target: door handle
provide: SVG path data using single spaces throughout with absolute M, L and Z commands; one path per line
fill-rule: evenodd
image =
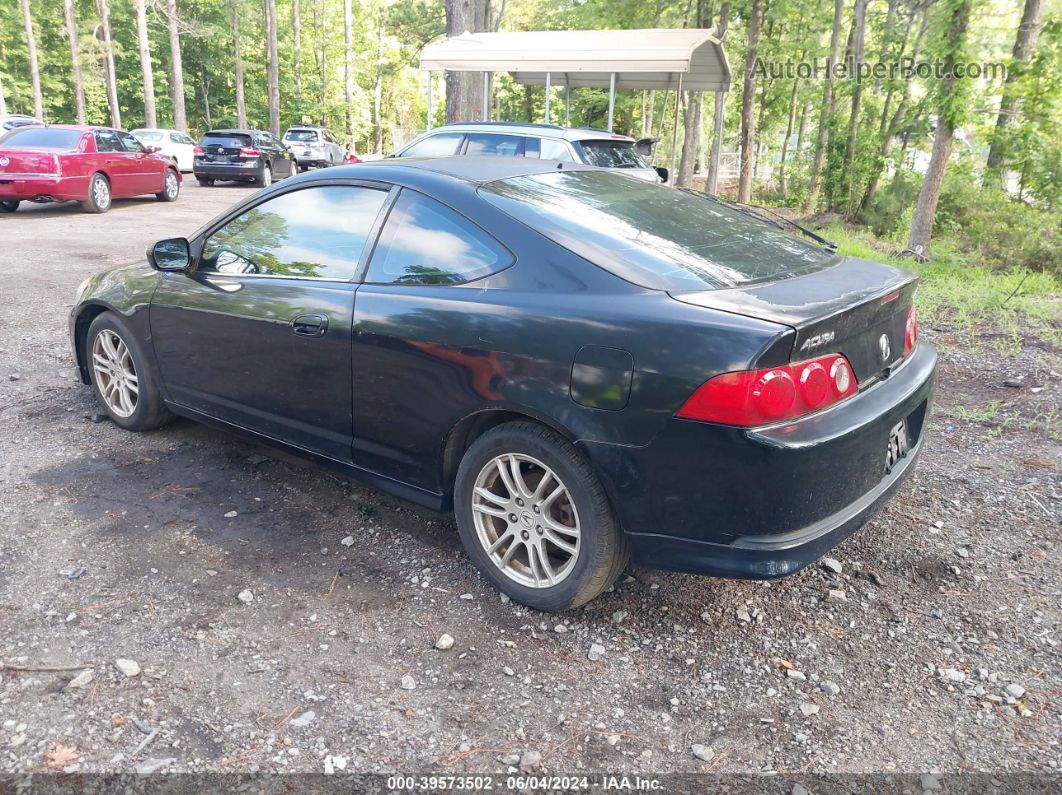
M 311 337 L 318 337 L 322 336 L 326 333 L 328 326 L 328 321 L 327 317 L 317 314 L 304 314 L 296 317 L 291 321 L 291 325 L 293 333 L 300 336 Z

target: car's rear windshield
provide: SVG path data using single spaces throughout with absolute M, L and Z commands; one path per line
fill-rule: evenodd
M 163 140 L 163 133 L 158 131 L 140 131 L 134 130 L 132 133 L 138 140 L 143 141 L 155 142 Z
M 536 174 L 488 182 L 480 188 L 480 194 L 492 204 L 584 258 L 630 282 L 653 289 L 678 290 L 720 288 L 789 277 L 824 268 L 838 261 L 831 251 L 789 234 L 771 223 L 754 218 L 720 202 L 613 171 L 585 170 Z
M 205 135 L 201 143 L 202 145 L 221 146 L 228 148 L 237 147 L 245 147 L 253 145 L 251 136 L 246 134 L 218 133 L 210 132 Z
M 285 134 L 284 139 L 288 141 L 307 142 L 315 142 L 319 140 L 319 134 L 317 131 L 309 130 L 290 130 Z
M 42 127 L 16 128 L 6 133 L 0 140 L 0 145 L 14 147 L 25 147 L 64 150 L 71 150 L 77 148 L 83 134 L 82 130 Z
M 581 140 L 576 143 L 581 147 L 586 162 L 591 165 L 610 168 L 651 168 L 650 164 L 641 157 L 634 148 L 634 143 L 629 141 L 601 140 Z

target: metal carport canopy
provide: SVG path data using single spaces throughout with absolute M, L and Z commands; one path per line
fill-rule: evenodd
M 436 70 L 510 73 L 521 84 L 545 85 L 548 73 L 552 85 L 630 89 L 672 89 L 679 85 L 690 91 L 727 91 L 731 83 L 731 73 L 722 43 L 707 29 L 644 29 L 637 30 L 538 31 L 532 32 L 471 32 L 430 44 L 421 53 L 421 69 Z

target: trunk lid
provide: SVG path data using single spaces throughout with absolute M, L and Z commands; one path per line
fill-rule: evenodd
M 9 175 L 36 175 L 40 174 L 51 175 L 59 173 L 58 158 L 55 151 L 40 149 L 17 149 L 0 147 L 0 157 L 9 161 L 4 165 L 0 165 L 0 180 Z
M 215 163 L 226 164 L 241 163 L 245 161 L 245 157 L 242 153 L 243 148 L 253 148 L 253 141 L 250 135 L 238 134 L 227 134 L 223 135 L 207 135 L 200 144 L 202 151 L 201 159 L 208 163 Z
M 784 324 L 796 331 L 789 360 L 799 361 L 834 352 L 846 355 L 862 385 L 903 357 L 906 317 L 911 306 L 918 278 L 915 274 L 884 264 L 849 257 L 834 266 L 801 276 L 735 288 L 700 291 L 669 291 L 672 297 L 682 302 Z

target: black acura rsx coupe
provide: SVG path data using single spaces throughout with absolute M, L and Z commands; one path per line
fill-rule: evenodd
M 917 340 L 913 275 L 890 266 L 844 256 L 737 206 L 604 170 L 525 158 L 453 158 L 355 165 L 304 175 L 259 192 L 186 238 L 159 241 L 143 263 L 98 274 L 82 285 L 69 322 L 78 366 L 117 426 L 138 432 L 158 428 L 175 414 L 245 434 L 309 457 L 430 509 L 454 511 L 462 543 L 483 574 L 510 597 L 539 609 L 559 610 L 585 603 L 608 587 L 627 563 L 721 576 L 760 579 L 792 574 L 859 529 L 908 475 L 920 450 L 937 367 L 934 348 Z

